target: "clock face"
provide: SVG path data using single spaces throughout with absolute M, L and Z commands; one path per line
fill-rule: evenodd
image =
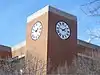
M 59 21 L 56 25 L 56 31 L 58 35 L 61 39 L 65 39 L 69 38 L 70 34 L 70 28 L 69 28 L 67 23 L 63 21 Z
M 35 23 L 32 27 L 31 33 L 31 37 L 34 41 L 35 40 L 39 39 L 40 36 L 42 31 L 42 26 L 41 21 L 40 23 L 39 21 Z

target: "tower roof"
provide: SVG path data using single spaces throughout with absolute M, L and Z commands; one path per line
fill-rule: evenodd
M 48 5 L 43 8 L 32 14 L 33 15 L 28 16 L 27 21 L 27 23 L 34 19 L 35 18 L 39 17 L 40 16 L 49 11 L 54 13 L 68 18 L 74 20 L 76 19 L 76 16 L 72 15 L 61 10 L 49 5 Z

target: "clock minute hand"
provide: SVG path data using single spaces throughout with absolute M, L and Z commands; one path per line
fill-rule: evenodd
M 64 28 L 64 30 L 65 32 L 67 28 Z
M 35 31 L 36 33 L 38 31 L 38 27 Z

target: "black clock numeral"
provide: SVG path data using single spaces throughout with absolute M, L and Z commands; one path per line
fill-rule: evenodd
M 70 31 L 66 31 L 69 33 L 70 33 Z
M 37 26 L 37 23 L 34 25 Z
M 69 30 L 68 26 L 67 29 Z
M 57 27 L 60 27 L 60 24 L 57 24 Z
M 71 34 L 67 33 L 67 37 L 68 36 Z
M 61 25 L 61 22 L 58 23 Z
M 61 33 L 59 33 L 59 36 L 61 36 Z
M 64 36 L 67 37 L 67 35 Z
M 34 34 L 33 36 L 32 34 L 32 38 L 35 38 Z
M 59 29 L 59 27 L 55 27 L 58 29 Z
M 59 30 L 57 30 L 57 33 L 59 33 Z
M 62 21 L 62 25 L 65 25 L 64 21 L 63 23 Z
M 36 39 L 38 39 L 38 35 L 37 34 Z
M 62 39 L 63 38 L 66 36 L 62 35 Z

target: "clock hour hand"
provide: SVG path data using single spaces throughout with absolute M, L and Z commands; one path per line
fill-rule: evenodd
M 65 31 L 65 29 L 62 29 L 62 31 Z
M 67 28 L 64 28 L 63 31 L 66 31 Z

